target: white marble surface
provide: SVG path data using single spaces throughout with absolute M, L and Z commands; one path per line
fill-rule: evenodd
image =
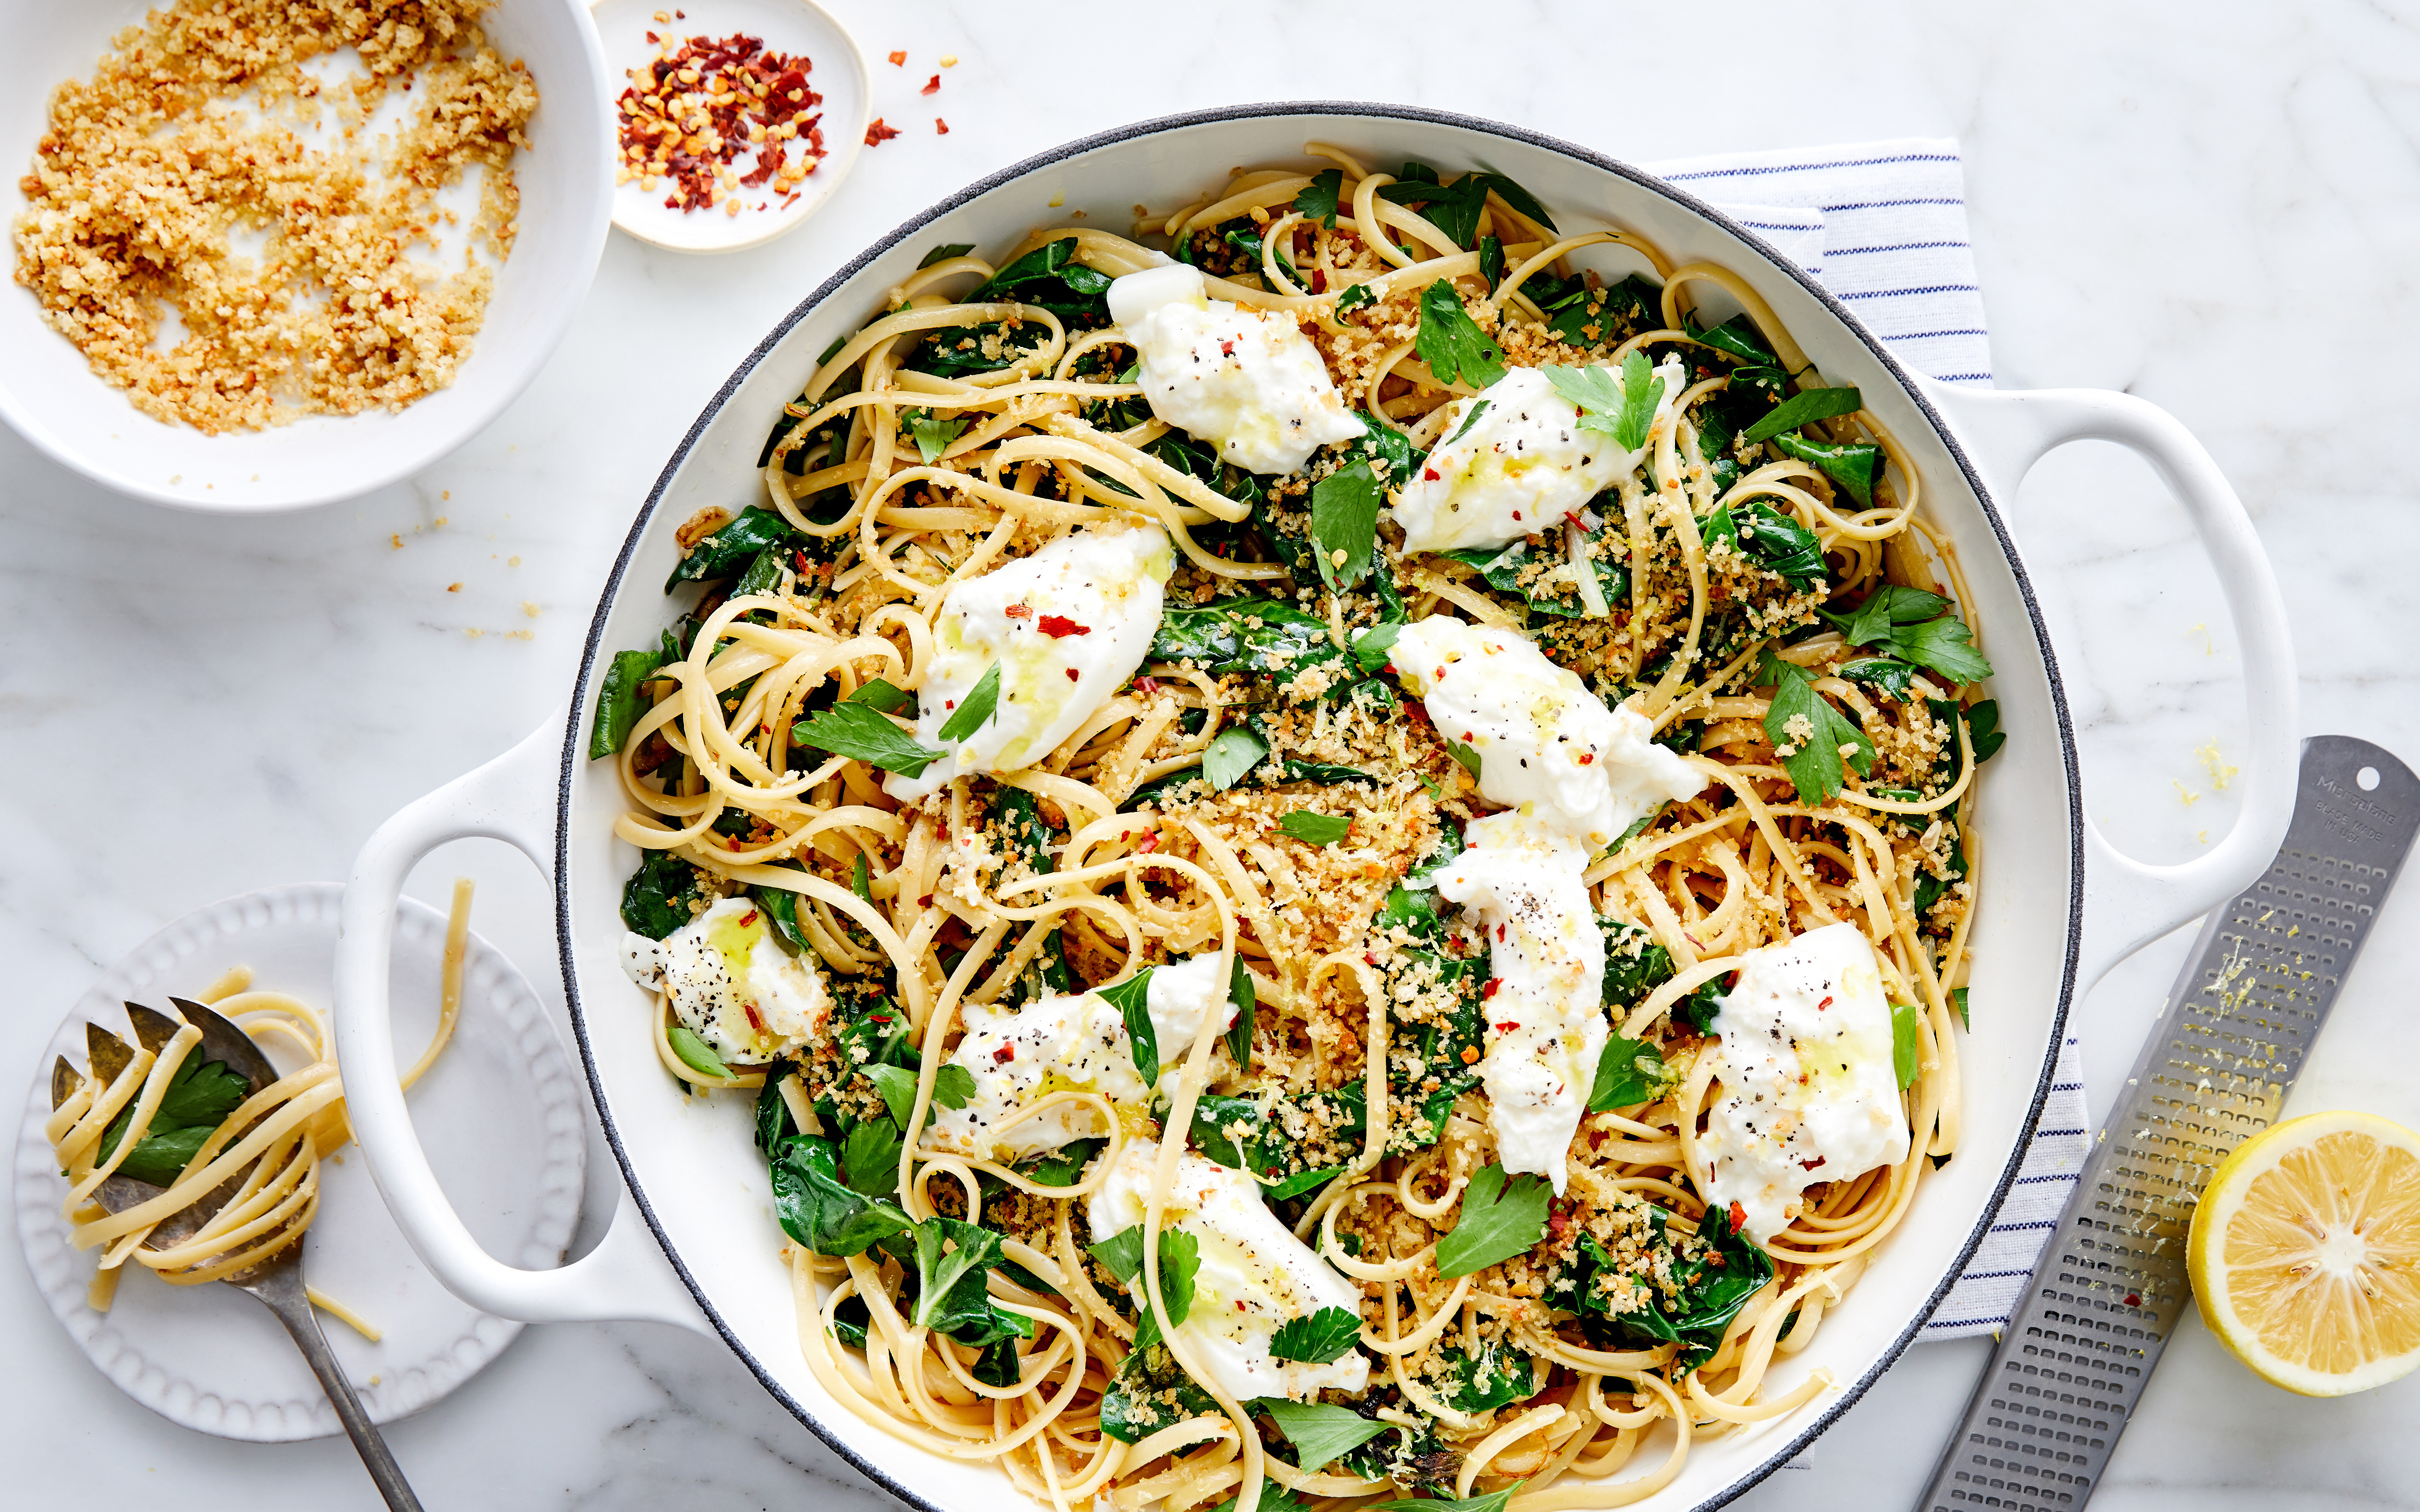
M 1137 117 L 1256 98 L 1385 98 L 1520 122 L 1638 161 L 1738 147 L 1923 134 L 1960 136 L 2000 384 L 2118 386 L 2171 408 L 2204 438 L 2251 505 L 2296 623 L 2306 732 L 2355 733 L 2420 758 L 2418 518 L 2391 460 L 2413 436 L 2420 183 L 2420 25 L 2394 7 L 2338 0 L 2179 8 L 1756 4 L 1706 13 L 1566 4 L 1175 8 L 918 7 L 835 0 L 874 61 L 876 109 L 907 133 L 866 155 L 822 219 L 788 240 L 706 263 L 613 239 L 572 336 L 525 397 L 462 452 L 410 485 L 299 517 L 239 522 L 175 515 L 99 493 L 0 432 L 0 949 L 13 985 L 0 1021 L 0 1078 L 23 1077 L 57 1013 L 104 964 L 167 918 L 234 891 L 342 872 L 362 838 L 394 808 L 507 746 L 564 698 L 601 572 L 662 460 L 722 377 L 769 324 L 851 253 L 924 204 L 1035 149 Z M 882 1501 L 774 1404 L 719 1346 L 657 1327 L 535 1327 L 478 1381 L 390 1436 L 429 1506 L 737 1507 Z M 2145 856 L 2181 857 L 2229 818 L 2195 750 L 2241 746 L 2236 666 L 2211 578 L 2145 468 L 2111 449 L 2076 447 L 2039 469 L 2011 511 L 2059 639 L 2095 814 Z M 2420 1380 L 2334 1404 L 2287 1397 L 2244 1374 L 2188 1319 L 2094 1504 L 2113 1508 L 2420 1505 L 2401 1451 L 2420 1424 Z M 376 1504 L 342 1441 L 274 1448 L 225 1443 L 156 1420 L 89 1370 L 43 1310 L 10 1246 L 0 1271 L 0 1451 L 20 1504 L 167 1498 L 191 1508 Z M 1987 1350 L 1975 1341 L 1916 1349 L 1830 1436 L 1741 1505 L 1909 1505 Z M 2295 1100 L 2300 1110 L 2357 1105 L 2420 1124 L 2410 981 L 2420 970 L 2420 895 L 2397 899 Z M 481 877 L 481 927 L 552 995 L 551 943 L 537 879 L 500 845 L 462 844 L 423 865 L 413 890 L 437 902 L 457 870 Z M 2182 935 L 2150 950 L 2083 1006 L 2096 1110 L 2104 1106 L 2185 948 Z M 914 93 L 944 52 L 961 57 L 933 99 Z

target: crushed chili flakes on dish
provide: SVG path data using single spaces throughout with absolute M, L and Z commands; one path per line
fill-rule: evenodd
M 744 208 L 739 191 L 771 186 L 774 195 L 789 195 L 818 165 L 826 150 L 820 125 L 823 98 L 809 83 L 810 57 L 770 51 L 754 36 L 660 38 L 650 32 L 659 55 L 627 75 L 632 82 L 615 102 L 621 160 L 616 182 L 637 181 L 646 193 L 668 184 L 667 208 L 692 211 L 719 207 L 735 216 Z M 754 162 L 743 173 L 739 160 L 751 153 Z
M 888 60 L 894 66 L 904 67 L 908 54 L 905 50 L 897 50 L 888 54 Z
M 885 141 L 901 134 L 898 129 L 888 127 L 882 118 L 877 116 L 868 126 L 864 138 L 865 146 L 876 147 Z
M 921 95 L 929 96 L 938 92 L 940 86 L 940 76 L 937 73 L 930 77 L 927 83 L 920 90 Z
M 935 120 L 937 134 L 948 134 L 950 130 L 949 126 L 944 118 L 937 116 Z

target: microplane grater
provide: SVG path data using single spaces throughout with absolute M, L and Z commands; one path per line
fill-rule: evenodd
M 1921 1512 L 1998 1508 L 2015 1512 L 2074 1512 L 2088 1500 L 2190 1296 L 2184 1243 L 2195 1199 L 2219 1163 L 2246 1138 L 2273 1123 L 2420 828 L 2420 778 L 2381 748 L 2347 736 L 2319 736 L 2304 742 L 2294 813 L 2283 849 L 2265 874 L 2211 912 L 2135 1066 L 2123 1098 L 2105 1121 L 1961 1425 L 1920 1503 Z

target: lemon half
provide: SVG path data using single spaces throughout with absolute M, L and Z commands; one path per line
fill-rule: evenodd
M 2362 1392 L 2398 1379 L 2420 1365 L 2420 1134 L 2383 1119 L 2357 1112 L 2333 1112 L 2289 1120 L 2246 1142 L 2221 1165 L 2203 1192 L 2189 1227 L 2188 1272 L 2204 1323 L 2245 1364 L 2269 1382 L 2304 1396 L 2325 1396 Z

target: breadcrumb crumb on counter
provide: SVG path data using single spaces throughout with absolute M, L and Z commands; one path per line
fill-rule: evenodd
M 16 280 L 37 295 L 46 321 L 79 347 L 97 374 L 154 417 L 213 434 L 409 404 L 452 384 L 482 324 L 494 273 L 475 255 L 450 275 L 414 260 L 404 250 L 455 220 L 435 199 L 474 164 L 486 170 L 470 239 L 502 260 L 514 240 L 520 198 L 510 164 L 539 96 L 522 63 L 500 58 L 475 25 L 487 0 L 180 0 L 118 33 L 88 80 L 69 80 L 54 91 L 33 163 L 20 184 L 30 204 L 15 224 Z M 367 72 L 323 82 L 303 65 L 349 46 Z M 399 131 L 371 137 L 365 124 L 397 85 L 410 106 Z M 339 130 L 322 148 L 304 140 L 332 103 Z M 235 251 L 231 235 L 267 235 L 257 257 Z M 183 333 L 167 347 L 162 326 L 173 312 Z

